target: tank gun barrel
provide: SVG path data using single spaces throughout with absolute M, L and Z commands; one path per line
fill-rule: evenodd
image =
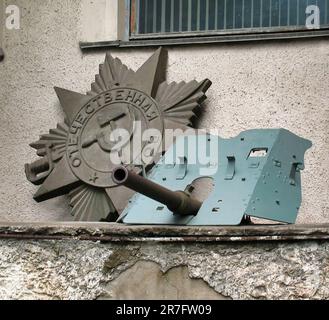
M 124 186 L 165 205 L 171 211 L 175 214 L 182 215 L 196 215 L 203 204 L 201 202 L 191 197 L 187 192 L 183 191 L 172 191 L 145 178 L 133 172 L 122 166 L 113 169 L 112 178 L 116 184 Z

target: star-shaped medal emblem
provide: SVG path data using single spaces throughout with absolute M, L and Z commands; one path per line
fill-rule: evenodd
M 135 165 L 130 155 L 147 153 L 148 141 L 143 144 L 133 143 L 136 138 L 136 123 L 140 123 L 140 129 L 143 133 L 148 129 L 156 129 L 163 136 L 166 129 L 181 129 L 185 131 L 191 124 L 191 120 L 195 115 L 195 111 L 206 98 L 205 93 L 212 83 L 208 80 L 174 83 L 169 84 L 165 81 L 167 53 L 164 49 L 160 48 L 135 72 L 124 65 L 119 59 L 107 54 L 104 63 L 100 65 L 99 74 L 95 76 L 95 81 L 91 86 L 91 90 L 86 95 L 55 87 L 58 98 L 66 116 L 65 121 L 45 135 L 41 136 L 39 141 L 31 145 L 42 158 L 31 164 L 25 166 L 27 178 L 33 183 L 41 186 L 34 196 L 35 200 L 39 202 L 66 194 L 70 195 L 72 212 L 76 221 L 99 221 L 103 220 L 114 221 L 127 204 L 133 193 L 124 187 L 119 187 L 112 181 L 111 174 L 117 163 L 111 162 L 111 155 L 116 154 L 122 162 L 138 173 L 149 169 L 157 160 L 156 155 L 142 167 Z M 126 141 L 122 142 L 120 148 L 116 148 L 116 142 L 110 137 L 118 129 L 125 129 L 128 134 Z M 160 152 L 166 152 L 165 146 Z

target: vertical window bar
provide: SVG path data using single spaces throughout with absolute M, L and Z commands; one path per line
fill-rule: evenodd
M 183 0 L 178 0 L 180 1 L 179 6 L 179 29 L 180 33 L 182 31 L 182 27 L 183 13 L 183 3 L 182 5 Z
M 136 6 L 135 8 L 136 3 L 135 2 L 137 1 L 132 0 L 130 3 L 130 28 L 129 26 L 130 31 L 130 35 L 135 34 L 136 32 Z
M 243 0 L 242 3 L 242 28 L 244 28 L 245 14 L 245 0 Z
M 325 24 L 328 24 L 329 20 L 328 22 L 328 1 L 329 0 L 325 1 Z
M 316 0 L 316 4 L 318 6 L 320 5 L 318 4 L 318 0 Z M 320 20 L 320 28 L 321 28 L 321 20 Z M 320 16 L 321 16 L 321 11 L 320 11 Z M 321 9 L 320 9 L 321 10 Z
M 174 30 L 174 0 L 171 0 L 171 13 L 170 17 L 171 17 L 170 27 L 170 31 L 173 32 Z
M 268 26 L 271 27 L 272 25 L 272 0 L 270 0 L 269 7 L 269 22 Z
M 171 7 L 172 1 L 173 0 L 165 0 L 165 31 L 163 32 L 169 33 L 171 30 L 171 22 L 172 16 L 171 18 L 172 9 L 172 5 Z
M 251 28 L 255 27 L 254 26 L 254 0 L 251 0 Z
M 197 0 L 197 31 L 200 31 L 200 23 L 201 15 L 200 4 L 200 0 Z M 201 0 L 204 1 L 206 0 Z
M 297 26 L 299 26 L 299 8 L 300 10 L 299 5 L 300 5 L 299 0 L 297 0 L 297 9 L 296 7 L 297 15 Z
M 287 0 L 288 4 L 287 3 L 288 8 L 287 6 L 288 9 L 287 18 L 287 25 L 290 26 L 290 0 Z
M 135 13 L 136 29 L 136 33 L 139 34 L 140 34 L 140 0 L 136 0 L 135 3 Z
M 156 33 L 157 19 L 157 1 L 154 1 L 153 14 L 153 33 Z
M 227 29 L 227 0 L 225 0 L 224 3 L 224 29 Z
M 280 27 L 281 25 L 281 0 L 279 0 L 279 23 L 278 23 Z
M 211 0 L 206 0 L 206 19 L 205 23 L 206 27 L 206 30 L 209 30 L 209 22 L 210 24 L 209 19 L 210 21 L 209 16 L 210 15 L 209 8 L 210 8 L 209 1 Z
M 321 27 L 321 22 L 322 24 L 321 19 L 321 7 L 320 10 L 320 29 Z M 316 0 L 316 5 L 319 6 L 318 1 L 319 0 Z
M 191 31 L 192 27 L 192 0 L 188 0 L 188 31 Z
M 260 27 L 263 27 L 263 0 L 261 0 L 260 5 Z
M 313 1 L 311 0 L 307 0 L 306 2 L 306 6 L 309 6 L 310 5 L 310 1 Z M 304 8 L 305 18 L 305 26 L 306 24 L 306 11 Z M 327 3 L 327 0 L 326 1 Z
M 162 0 L 162 7 L 161 22 L 161 32 L 164 33 L 165 31 L 166 21 L 165 17 L 166 19 L 166 0 Z
M 235 22 L 236 18 L 235 20 L 236 16 L 236 5 L 235 0 L 233 0 L 233 29 L 235 29 L 235 25 L 236 21 Z
M 145 11 L 144 15 L 145 13 L 144 24 L 144 33 L 148 33 L 148 27 L 147 29 L 148 23 L 148 0 L 145 0 Z
M 215 29 L 218 30 L 218 1 L 220 0 L 215 0 L 215 24 L 214 22 L 215 26 Z

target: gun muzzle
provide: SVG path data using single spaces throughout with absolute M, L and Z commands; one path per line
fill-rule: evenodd
M 25 164 L 25 173 L 28 180 L 32 183 L 36 185 L 39 185 L 43 183 L 48 176 L 51 170 L 50 171 L 51 168 L 49 160 L 47 156 L 43 158 L 38 160 L 31 164 Z
M 187 192 L 183 191 L 172 191 L 145 178 L 129 170 L 122 166 L 115 168 L 112 174 L 112 179 L 116 184 L 124 186 L 165 205 L 171 211 L 175 214 L 187 216 L 188 215 L 196 215 L 202 206 L 201 202 L 191 197 Z

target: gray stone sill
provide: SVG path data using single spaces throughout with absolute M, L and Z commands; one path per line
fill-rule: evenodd
M 0 223 L 0 239 L 27 240 L 25 239 L 42 240 L 63 240 L 68 239 L 109 242 L 148 242 L 152 241 L 159 242 L 242 242 L 265 241 L 296 241 L 319 240 L 329 240 L 329 224 L 307 225 L 261 225 L 226 227 L 199 227 L 153 226 L 129 226 L 120 224 L 102 223 Z

